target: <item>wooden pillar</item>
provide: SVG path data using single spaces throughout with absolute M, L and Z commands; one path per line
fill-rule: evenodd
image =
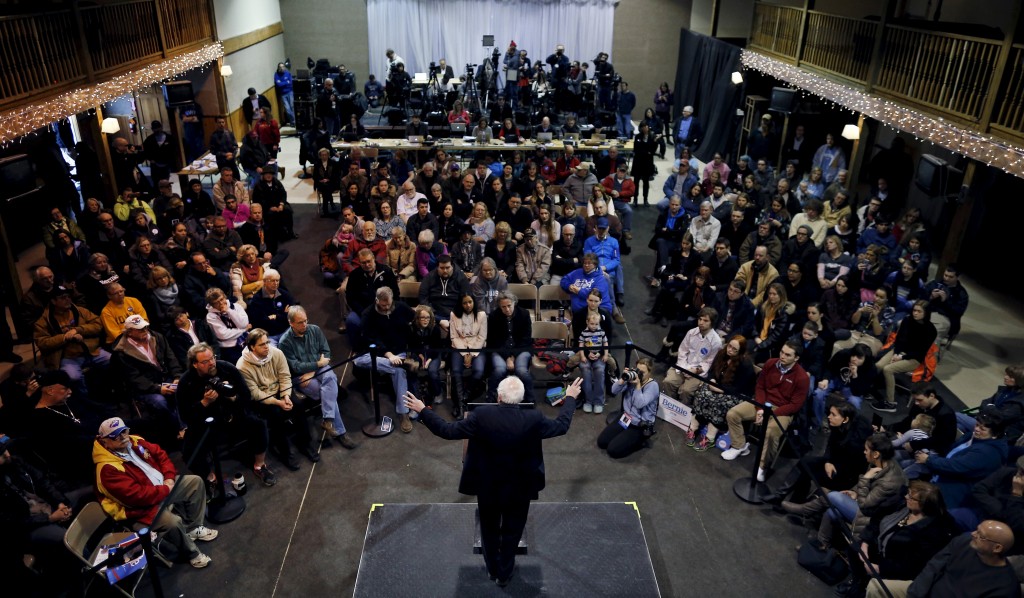
M 801 17 L 800 31 L 795 59 L 796 64 L 800 63 L 808 32 L 808 22 L 809 24 L 808 12 L 814 9 L 814 0 L 804 0 Z
M 869 62 L 869 69 L 865 85 L 865 91 L 870 93 L 877 78 L 881 65 L 883 40 L 885 36 L 885 30 L 888 22 L 893 12 L 893 4 L 894 0 L 881 0 L 881 16 L 878 26 L 877 33 L 875 37 Z
M 1001 86 L 1008 69 L 1009 57 L 1013 50 L 1013 45 L 1017 32 L 1020 28 L 1021 12 L 1021 2 L 1014 2 L 1011 9 L 1011 13 L 1003 22 L 1012 24 L 1005 32 L 998 59 L 993 72 L 993 76 L 988 88 L 988 93 L 984 103 L 978 125 L 981 131 L 986 131 L 991 121 L 992 115 L 1000 95 Z
M 100 140 L 96 149 L 101 167 L 106 175 L 106 181 L 110 198 L 115 200 L 119 192 L 113 167 L 113 163 L 111 157 L 111 145 L 112 137 L 105 133 L 102 133 L 102 122 L 104 118 L 102 106 L 95 106 L 95 113 L 96 117 L 93 124 L 94 132 L 99 133 L 92 138 Z M 112 201 L 109 205 L 113 205 Z
M 958 262 L 963 243 L 969 224 L 973 207 L 973 196 L 969 190 L 974 176 L 978 167 L 978 163 L 974 161 L 969 161 L 965 169 L 963 183 L 964 188 L 959 189 L 957 196 L 964 200 L 958 201 L 956 210 L 953 216 L 945 245 L 938 264 L 938 272 L 942 273 L 948 264 Z
M 89 49 L 81 12 L 79 1 L 75 1 L 72 6 L 73 16 L 78 35 L 76 37 L 76 45 L 80 61 L 88 83 L 93 83 L 95 80 L 94 69 Z
M 868 144 L 864 142 L 866 137 L 865 124 L 865 117 L 862 113 L 858 113 L 858 119 L 857 124 L 859 132 L 859 137 L 853 140 L 853 145 L 848 166 L 848 188 L 854 189 L 857 183 L 860 179 L 859 174 L 859 169 L 865 161 L 866 148 Z

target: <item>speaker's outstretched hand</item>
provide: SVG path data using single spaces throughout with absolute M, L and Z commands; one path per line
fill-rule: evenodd
M 578 397 L 582 390 L 582 378 L 578 377 L 566 387 L 566 396 L 574 398 Z
M 418 414 L 425 408 L 425 404 L 421 401 L 411 392 L 407 391 L 403 397 L 404 403 L 408 408 Z

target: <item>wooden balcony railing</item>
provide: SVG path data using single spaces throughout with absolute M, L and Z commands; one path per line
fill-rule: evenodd
M 816 11 L 809 11 L 807 33 L 801 61 L 810 66 L 854 80 L 863 81 L 868 77 L 873 44 L 878 32 L 879 23 L 831 15 Z
M 161 51 L 155 4 L 152 0 L 136 0 L 129 2 L 83 8 L 81 12 L 93 67 L 96 72 L 103 72 L 121 65 L 135 63 L 160 54 Z
M 213 27 L 208 15 L 207 0 L 163 0 L 159 2 L 162 22 L 167 48 L 173 49 L 208 40 L 213 37 Z
M 0 18 L 0 106 L 4 109 L 24 104 L 36 98 L 84 83 L 92 83 L 182 52 L 176 50 L 214 40 L 214 31 L 208 0 L 110 0 L 75 9 Z
M 1001 46 L 999 42 L 985 39 L 944 33 L 932 33 L 899 26 L 887 26 L 884 34 L 881 66 L 875 88 L 893 95 L 916 101 L 926 106 L 976 121 L 980 119 L 993 77 Z
M 749 45 L 751 49 L 769 54 L 798 66 L 841 77 L 878 95 L 913 104 L 926 111 L 964 123 L 976 123 L 983 132 L 994 130 L 1024 139 L 1024 44 L 1014 44 L 1006 57 L 1001 55 L 1006 47 L 1002 40 L 931 31 L 887 23 L 883 28 L 880 22 L 842 17 L 812 10 L 806 12 L 806 36 L 801 40 L 800 34 L 805 15 L 803 9 L 756 1 Z M 1004 64 L 1006 71 L 996 72 Z
M 22 98 L 31 94 L 67 85 L 85 78 L 75 41 L 78 35 L 71 11 L 61 11 L 39 15 L 5 17 L 0 20 L 0 102 Z
M 1000 93 L 1000 99 L 993 117 L 993 127 L 1000 127 L 1024 136 L 1024 44 L 1014 44 L 1010 53 L 1008 63 L 1008 71 L 1005 75 L 1005 90 Z
M 750 46 L 785 57 L 797 59 L 801 30 L 802 9 L 797 8 L 758 3 L 755 9 L 754 19 L 750 42 Z

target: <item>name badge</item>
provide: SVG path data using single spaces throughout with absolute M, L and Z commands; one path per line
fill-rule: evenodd
M 619 419 L 619 425 L 625 429 L 627 429 L 630 425 L 632 420 L 631 416 L 624 412 Z

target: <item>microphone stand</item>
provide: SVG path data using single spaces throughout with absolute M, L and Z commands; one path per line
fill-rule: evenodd
M 232 488 L 230 493 L 225 485 L 220 460 L 215 446 L 211 446 L 209 450 L 210 457 L 212 461 L 217 487 L 221 493 L 207 503 L 207 517 L 211 522 L 220 524 L 230 522 L 241 516 L 246 509 L 246 501 Z M 204 443 L 211 433 L 213 428 L 214 418 L 209 416 L 205 421 L 206 425 L 200 444 Z
M 751 476 L 737 479 L 733 485 L 734 494 L 741 500 L 749 504 L 758 505 L 764 503 L 764 496 L 770 493 L 765 484 L 757 481 L 757 474 L 762 454 L 764 453 L 770 421 L 773 419 L 784 435 L 786 429 L 781 424 L 773 413 L 773 405 L 769 403 L 764 403 L 761 427 L 761 440 L 758 444 L 758 449 L 753 460 Z M 762 406 L 754 401 L 750 400 L 756 406 Z
M 389 435 L 393 430 L 393 426 L 390 418 L 385 422 L 381 414 L 380 401 L 376 386 L 378 371 L 376 360 L 377 358 L 378 348 L 376 344 L 371 344 L 369 347 L 371 376 L 370 377 L 370 388 L 371 398 L 374 408 L 374 417 L 363 424 L 362 429 L 363 433 L 372 438 L 380 438 Z M 402 401 L 403 397 L 396 397 L 396 403 Z

